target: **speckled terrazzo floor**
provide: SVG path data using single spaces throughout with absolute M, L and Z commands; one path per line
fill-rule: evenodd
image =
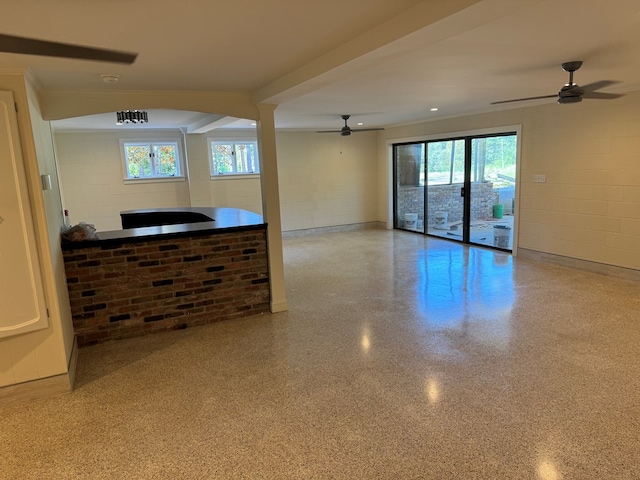
M 64 396 L 0 410 L 0 479 L 323 479 L 640 479 L 640 283 L 514 258 L 504 254 L 404 232 L 367 230 L 286 238 L 285 253 L 289 311 L 80 349 L 76 391 Z

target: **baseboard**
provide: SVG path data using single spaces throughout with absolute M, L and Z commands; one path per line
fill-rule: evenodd
M 537 251 L 519 247 L 517 259 L 528 259 L 576 269 L 610 276 L 633 281 L 640 281 L 640 270 L 633 269 L 611 265 L 580 259 L 554 254 Z
M 287 311 L 288 309 L 288 302 L 285 300 L 281 301 L 275 302 L 271 302 L 270 309 L 271 313 L 275 313 Z
M 352 224 L 318 227 L 306 229 L 283 231 L 282 234 L 283 238 L 330 233 L 356 231 L 370 229 L 386 229 L 386 223 L 377 221 L 373 222 L 369 222 Z
M 0 408 L 5 408 L 11 406 L 68 393 L 72 391 L 74 383 L 77 364 L 78 354 L 77 342 L 74 341 L 72 351 L 69 362 L 67 373 L 44 378 L 7 386 L 0 387 Z
M 0 408 L 16 405 L 68 393 L 72 390 L 69 373 L 63 374 L 13 385 L 11 385 L 0 388 Z
M 74 336 L 74 338 L 71 355 L 69 360 L 68 367 L 68 373 L 69 379 L 70 391 L 73 390 L 75 383 L 75 377 L 77 368 L 78 352 L 78 348 L 77 341 Z

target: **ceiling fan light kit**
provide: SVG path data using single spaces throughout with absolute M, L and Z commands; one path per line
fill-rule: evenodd
M 344 126 L 340 130 L 318 131 L 315 133 L 340 133 L 341 136 L 350 136 L 354 132 L 375 131 L 384 130 L 384 128 L 375 128 L 353 129 L 347 125 L 348 120 L 350 117 L 350 115 L 341 115 L 341 117 L 344 121 Z
M 569 73 L 569 82 L 561 88 L 558 94 L 523 98 L 502 101 L 492 102 L 491 105 L 531 100 L 553 98 L 557 98 L 557 103 L 561 104 L 580 103 L 583 98 L 592 99 L 615 99 L 623 95 L 610 93 L 596 92 L 600 89 L 618 83 L 614 81 L 607 80 L 595 82 L 581 87 L 573 81 L 573 73 L 582 67 L 583 61 L 569 61 L 561 64 L 563 70 Z

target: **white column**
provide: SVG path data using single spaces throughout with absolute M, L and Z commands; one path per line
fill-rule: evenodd
M 270 308 L 273 313 L 289 310 L 286 298 L 284 275 L 282 238 L 278 178 L 274 115 L 274 111 L 277 105 L 267 104 L 258 104 L 259 118 L 257 125 L 260 165 L 260 179 L 261 183 L 263 216 L 265 221 L 268 225 L 267 232 L 271 303 Z

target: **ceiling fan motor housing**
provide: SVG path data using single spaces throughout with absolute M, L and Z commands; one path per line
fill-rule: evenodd
M 558 97 L 558 104 L 564 104 L 577 103 L 582 101 L 583 92 L 579 85 L 574 83 L 570 84 L 566 84 L 560 91 Z
M 353 132 L 373 131 L 380 130 L 385 130 L 381 127 L 373 128 L 367 128 L 353 129 L 349 127 L 347 122 L 351 115 L 340 115 L 344 121 L 344 126 L 339 130 L 332 130 L 320 131 L 316 133 L 338 133 L 342 136 L 351 136 Z
M 565 96 L 561 95 L 558 98 L 558 103 L 560 104 L 564 104 L 577 103 L 582 101 L 582 95 L 569 95 Z

